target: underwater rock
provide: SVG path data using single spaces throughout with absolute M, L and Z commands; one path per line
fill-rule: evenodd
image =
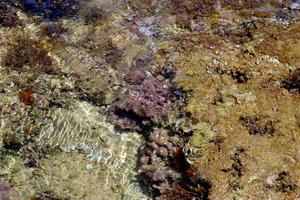
M 35 72 L 52 73 L 54 72 L 52 66 L 52 61 L 50 57 L 48 56 L 48 52 L 43 48 L 42 44 L 39 43 L 33 40 L 31 40 L 27 38 L 17 38 L 15 42 L 8 51 L 6 55 L 4 56 L 3 61 L 4 66 L 11 69 L 16 70 L 22 71 L 24 66 L 28 66 L 31 70 Z
M 56 39 L 60 41 L 64 41 L 64 38 L 67 33 L 68 33 L 68 29 L 63 27 L 62 25 L 54 22 L 48 22 L 50 23 L 45 23 L 45 24 L 42 29 L 41 32 L 43 34 L 54 39 Z
M 68 108 L 58 108 L 50 107 L 48 111 L 48 118 L 43 125 L 40 130 L 36 143 L 29 143 L 24 151 L 21 155 L 28 167 L 32 164 L 37 166 L 34 170 L 39 170 L 46 166 L 48 171 L 55 173 L 55 174 L 48 173 L 39 180 L 43 182 L 48 179 L 55 181 L 54 185 L 59 184 L 64 192 L 59 194 L 67 194 L 72 199 L 99 199 L 97 193 L 104 191 L 108 191 L 112 193 L 111 188 L 120 185 L 118 190 L 116 188 L 112 196 L 104 196 L 104 199 L 123 199 L 114 197 L 115 196 L 121 196 L 125 199 L 146 199 L 140 191 L 138 183 L 133 180 L 137 173 L 135 169 L 137 160 L 137 152 L 140 145 L 143 141 L 143 136 L 137 133 L 119 134 L 114 130 L 114 126 L 108 122 L 103 114 L 104 111 L 98 106 L 84 102 L 75 102 L 70 104 Z M 73 186 L 81 188 L 79 192 L 75 194 L 71 192 L 74 191 Z M 66 183 L 63 179 L 58 179 L 55 177 L 66 177 L 70 177 Z M 65 167 L 68 169 L 68 173 L 60 169 Z M 102 183 L 108 181 L 104 188 Z M 72 182 L 72 188 L 67 187 Z M 88 186 L 92 182 L 93 187 Z M 62 161 L 68 160 L 62 163 Z M 49 163 L 45 165 L 45 162 Z
M 136 85 L 141 84 L 144 80 L 146 76 L 146 72 L 145 71 L 142 67 L 137 66 L 133 66 L 135 67 L 130 68 L 126 75 L 125 74 L 124 80 L 129 84 Z
M 182 138 L 178 138 L 176 135 L 172 136 L 169 136 L 166 130 L 156 129 L 149 135 L 147 146 L 141 151 L 139 175 L 142 181 L 148 188 L 155 199 L 198 199 L 196 200 L 207 199 L 209 188 L 211 187 L 209 182 L 195 173 L 193 174 L 190 173 L 190 167 L 185 158 L 185 156 L 182 150 L 183 146 Z
M 246 149 L 242 147 L 237 147 L 234 152 L 230 157 L 230 158 L 233 162 L 231 166 L 232 174 L 235 177 L 240 177 L 244 174 L 245 168 L 245 167 L 242 161 L 242 157 L 245 153 Z
M 34 13 L 35 14 L 41 15 L 46 19 L 51 20 L 55 20 L 62 17 L 67 16 L 71 16 L 75 14 L 77 9 L 77 6 L 79 1 L 77 0 L 44 0 L 40 1 L 34 0 L 21 0 L 22 3 L 25 11 Z
M 110 87 L 109 82 L 109 78 L 108 78 L 101 76 L 86 76 L 76 81 L 75 85 L 75 89 L 80 92 L 80 99 L 85 101 L 92 102 L 92 103 L 100 106 L 101 105 L 109 105 L 116 100 L 117 96 L 116 92 Z
M 200 2 L 196 1 L 188 0 L 189 1 L 172 0 L 169 6 L 172 13 L 174 13 L 182 15 L 182 14 L 186 17 L 195 19 L 203 17 L 207 17 L 211 15 L 215 12 L 215 3 L 214 1 L 206 0 Z
M 49 104 L 49 102 L 46 98 L 42 97 L 38 97 L 35 102 L 36 107 L 41 108 L 39 109 L 44 109 L 48 108 Z
M 135 130 L 140 131 L 144 128 L 149 128 L 153 124 L 159 124 L 164 117 L 171 109 L 172 105 L 175 105 L 172 101 L 172 94 L 171 85 L 166 77 L 160 72 L 152 72 L 147 69 L 143 66 L 134 66 L 125 74 L 124 79 L 126 82 L 126 89 L 124 93 L 120 95 L 118 100 L 114 103 L 111 110 L 112 112 L 112 117 L 117 127 L 124 130 Z
M 89 24 L 94 23 L 98 21 L 103 20 L 105 17 L 105 11 L 103 9 L 96 7 L 89 7 L 85 9 L 80 14 L 84 20 L 86 24 Z

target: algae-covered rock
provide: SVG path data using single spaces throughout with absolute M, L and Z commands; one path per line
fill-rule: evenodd
M 19 192 L 19 199 L 85 199 L 89 200 L 114 199 L 195 199 L 200 200 L 213 199 L 272 199 L 276 200 L 299 199 L 299 141 L 299 32 L 299 1 L 228 0 L 180 1 L 176 0 L 148 1 L 94 0 L 85 1 L 69 0 L 40 0 L 0 1 L 0 172 L 4 193 L 9 190 Z

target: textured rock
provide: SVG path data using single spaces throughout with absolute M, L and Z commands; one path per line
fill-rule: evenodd
M 124 80 L 126 81 L 125 89 L 124 93 L 119 96 L 118 100 L 114 103 L 112 107 L 113 117 L 115 123 L 119 128 L 127 130 L 136 130 L 140 131 L 144 128 L 148 128 L 152 125 L 161 123 L 163 119 L 171 109 L 172 105 L 175 105 L 172 101 L 172 89 L 167 77 L 166 79 L 160 72 L 153 72 L 149 70 L 146 66 L 138 66 L 131 67 L 129 70 L 124 76 Z
M 197 177 L 197 173 L 191 173 L 191 168 L 185 159 L 184 153 L 182 151 L 183 140 L 176 136 L 169 136 L 166 130 L 156 129 L 149 136 L 147 145 L 142 151 L 142 155 L 140 158 L 140 177 L 143 182 L 151 192 L 155 199 L 193 199 L 198 200 L 207 198 L 208 192 L 211 184 L 203 178 Z M 166 143 L 161 141 L 162 137 L 166 141 L 173 141 L 172 148 L 161 147 Z
M 47 55 L 47 52 L 39 42 L 25 38 L 20 38 L 22 37 L 15 39 L 14 43 L 8 51 L 6 55 L 3 60 L 3 65 L 11 69 L 22 71 L 25 70 L 24 67 L 27 66 L 33 71 L 36 72 L 53 73 L 52 62 L 51 58 Z

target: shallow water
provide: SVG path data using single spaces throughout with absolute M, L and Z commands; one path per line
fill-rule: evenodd
M 41 2 L 34 0 L 22 0 L 21 3 L 23 4 L 25 11 L 34 13 L 35 14 L 41 15 L 47 20 L 54 20 L 67 15 L 71 15 L 78 8 L 76 8 L 78 4 L 78 0 L 74 0 L 68 1 L 66 5 L 63 4 L 58 1 L 49 0 L 41 1 Z
M 273 199 L 278 200 L 299 199 L 300 178 L 299 147 L 299 112 L 300 2 L 296 0 L 272 1 L 180 1 L 172 0 L 152 1 L 90 0 L 86 1 L 70 0 L 15 0 L 8 3 L 0 0 L 0 62 L 0 194 L 13 193 L 11 199 L 38 200 L 42 199 L 73 200 L 133 200 L 154 199 L 156 195 L 163 199 Z

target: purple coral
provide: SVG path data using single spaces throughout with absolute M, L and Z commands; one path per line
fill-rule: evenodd
M 169 82 L 167 78 L 162 75 L 162 73 L 149 71 L 143 66 L 134 66 L 126 73 L 124 77 L 126 89 L 120 96 L 118 101 L 115 102 L 112 107 L 113 119 L 115 123 L 120 129 L 141 131 L 143 128 L 148 127 L 153 124 L 159 124 L 159 123 L 171 108 L 172 104 L 171 84 Z

